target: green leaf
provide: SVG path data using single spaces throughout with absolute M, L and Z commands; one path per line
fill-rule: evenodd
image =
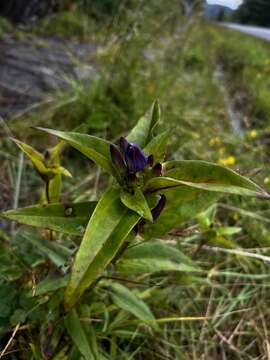
M 24 323 L 27 317 L 27 312 L 23 309 L 19 309 L 21 308 L 17 309 L 16 309 L 10 318 L 10 322 L 12 326 L 16 326 L 19 323 Z
M 60 167 L 59 159 L 56 157 L 48 161 L 46 160 L 44 155 L 39 152 L 32 147 L 15 138 L 11 138 L 22 151 L 26 154 L 33 164 L 39 174 L 44 178 L 44 174 L 49 180 L 53 178 L 57 175 L 62 175 L 66 176 L 71 177 L 71 175 L 68 170 L 61 166 Z
M 91 345 L 91 340 L 93 343 L 93 339 L 88 339 L 89 334 L 86 334 L 86 333 L 82 325 L 77 313 L 75 309 L 74 309 L 69 312 L 69 313 L 65 318 L 65 325 L 72 340 L 78 349 L 80 353 L 84 356 L 85 359 L 90 360 L 99 360 L 98 355 Z M 95 338 L 94 341 L 96 341 Z
M 120 189 L 116 187 L 108 190 L 100 200 L 89 222 L 79 249 L 76 255 L 72 269 L 71 278 L 66 291 L 66 307 L 68 308 L 74 305 L 79 298 L 84 292 L 106 268 L 114 257 L 121 246 L 140 218 L 140 216 L 126 208 L 121 202 L 119 198 Z
M 39 284 L 38 282 L 35 292 L 35 296 L 39 296 L 47 293 L 50 292 L 58 290 L 58 289 L 66 287 L 69 277 L 68 275 L 64 276 L 63 278 L 63 276 L 55 278 L 48 277 L 40 282 Z
M 79 307 L 80 315 L 83 319 L 84 318 L 88 320 L 83 322 L 83 327 L 87 336 L 91 348 L 94 353 L 95 353 L 98 360 L 106 360 L 107 358 L 103 352 L 101 348 L 98 347 L 96 336 L 96 331 L 94 327 L 92 322 L 89 321 L 93 315 L 92 307 L 85 304 L 84 304 Z
M 158 219 L 151 226 L 145 223 L 143 234 L 145 238 L 157 237 L 165 234 L 175 228 L 179 227 L 184 222 L 189 221 L 195 217 L 198 214 L 203 211 L 219 199 L 222 194 L 215 192 L 211 192 L 185 186 L 177 187 L 161 191 L 166 197 L 166 205 Z
M 134 211 L 140 215 L 142 217 L 151 222 L 153 222 L 151 211 L 145 198 L 143 193 L 142 192 L 139 188 L 135 187 L 133 190 L 133 193 L 128 192 L 123 189 L 121 191 L 121 195 L 120 195 L 122 203 L 128 208 Z
M 121 259 L 117 262 L 116 271 L 127 274 L 142 273 L 152 273 L 162 271 L 172 271 L 195 272 L 200 271 L 200 268 L 187 256 L 175 247 L 166 244 L 158 240 L 146 241 L 148 242 L 139 243 L 126 250 Z
M 241 232 L 242 230 L 242 228 L 241 227 L 233 226 L 228 226 L 226 227 L 218 227 L 216 230 L 217 235 L 222 236 L 220 235 L 225 235 L 230 236 Z
M 88 202 L 65 204 L 60 204 L 36 205 L 8 211 L 0 214 L 1 217 L 11 220 L 14 220 L 20 223 L 36 227 L 44 228 L 64 233 L 83 236 L 84 231 L 97 203 L 98 202 Z
M 46 132 L 55 136 L 65 141 L 70 145 L 82 153 L 93 161 L 98 165 L 102 167 L 113 176 L 115 172 L 112 164 L 110 152 L 110 142 L 94 136 L 72 132 L 67 132 L 59 131 L 51 129 L 36 127 L 36 129 Z
M 165 131 L 153 138 L 147 145 L 144 149 L 144 152 L 149 155 L 153 154 L 154 158 L 154 162 L 156 163 L 161 162 L 164 162 L 163 161 L 165 157 L 166 149 L 170 133 L 170 131 Z
M 59 164 L 60 162 L 60 155 L 64 148 L 65 148 L 66 144 L 66 142 L 62 140 L 63 141 L 59 141 L 53 148 L 51 148 L 48 150 L 50 155 L 51 163 L 55 164 Z
M 32 232 L 28 231 L 24 231 L 21 235 L 24 241 L 31 243 L 38 252 L 42 254 L 42 256 L 48 258 L 52 262 L 59 268 L 66 272 L 69 257 L 73 254 L 74 251 L 67 247 L 62 245 L 58 242 L 52 241 L 40 236 L 32 231 Z
M 255 183 L 247 178 L 240 175 L 228 168 L 215 164 L 203 161 L 190 160 L 185 160 L 181 161 L 171 161 L 164 164 L 163 169 L 166 177 L 152 179 L 146 187 L 150 190 L 173 187 L 184 185 L 206 190 L 211 191 L 250 196 L 257 196 L 263 198 L 270 198 L 269 194 Z
M 115 304 L 120 308 L 132 314 L 136 317 L 144 322 L 150 321 L 154 323 L 155 318 L 151 311 L 145 302 L 137 296 L 130 290 L 126 287 L 121 284 L 113 282 L 110 282 L 110 287 L 112 290 L 112 298 Z
M 151 133 L 151 137 L 154 137 L 154 130 L 160 120 L 161 116 L 161 111 L 159 103 L 160 102 L 156 99 L 152 105 L 151 112 L 151 120 L 152 120 L 150 132 Z
M 144 231 L 144 236 L 149 237 L 156 236 L 160 236 L 177 227 L 183 222 L 191 219 L 212 204 L 224 193 L 244 195 L 249 195 L 269 198 L 269 195 L 255 183 L 248 179 L 227 168 L 203 161 L 174 161 L 165 163 L 163 167 L 167 177 L 152 178 L 146 185 L 145 190 L 150 192 L 155 191 L 161 191 L 167 197 L 166 205 L 160 216 L 155 223 L 151 227 L 146 225 Z
M 6 242 L 0 243 L 0 284 L 2 280 L 3 279 L 7 280 L 10 282 L 15 280 L 21 277 L 25 270 L 25 269 L 22 265 L 18 256 L 14 251 L 13 247 L 6 245 L 10 243 L 8 241 Z M 1 290 L 0 292 L 1 295 Z M 1 289 L 1 285 L 0 288 Z
M 216 214 L 217 208 L 216 204 L 214 204 L 204 211 L 200 213 L 197 217 L 197 220 L 200 225 L 203 228 L 201 229 L 207 230 L 211 228 L 211 225 L 213 225 Z
M 31 161 L 39 173 L 44 174 L 47 172 L 47 169 L 45 165 L 45 159 L 43 155 L 32 147 L 17 139 L 13 138 L 10 139 L 27 155 L 27 156 Z
M 138 123 L 135 126 L 131 131 L 127 137 L 127 139 L 130 143 L 134 143 L 138 144 L 143 149 L 152 138 L 153 136 L 153 131 L 157 124 L 159 120 L 160 116 L 160 109 L 158 101 L 156 100 L 153 104 L 150 111 L 149 111 L 139 119 Z

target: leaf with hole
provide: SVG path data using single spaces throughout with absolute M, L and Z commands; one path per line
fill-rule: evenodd
M 39 227 L 69 234 L 82 236 L 90 218 L 96 206 L 97 202 L 94 201 L 90 202 L 63 204 L 57 203 L 45 205 L 36 205 L 7 211 L 0 214 L 0 217 L 16 221 L 20 223 L 36 227 Z

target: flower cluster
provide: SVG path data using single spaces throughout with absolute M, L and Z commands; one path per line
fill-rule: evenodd
M 159 163 L 154 164 L 154 159 L 153 155 L 146 155 L 142 149 L 138 145 L 133 143 L 129 143 L 124 137 L 121 137 L 119 142 L 120 146 L 113 144 L 110 145 L 110 150 L 112 161 L 115 167 L 117 172 L 120 176 L 120 179 L 118 179 L 123 186 L 132 184 L 137 185 L 133 183 L 137 178 L 137 174 L 140 173 L 145 175 L 147 172 L 147 170 L 150 170 L 150 176 L 160 176 L 162 171 L 162 165 Z M 154 221 L 158 218 L 164 207 L 166 202 L 166 197 L 162 194 L 157 204 L 151 211 Z
M 140 147 L 136 144 L 130 143 L 123 137 L 120 138 L 120 147 L 116 146 L 115 144 L 111 144 L 110 147 L 111 157 L 117 171 L 122 175 L 127 175 L 129 179 L 135 179 L 138 172 L 143 172 L 147 168 L 152 168 L 155 175 L 161 175 L 161 165 L 162 164 L 158 163 L 153 166 L 154 160 L 153 155 L 146 155 Z
M 138 171 L 143 171 L 147 165 L 151 166 L 153 163 L 153 156 L 147 156 L 140 148 L 137 144 L 133 144 L 128 142 L 124 137 L 120 137 L 120 148 L 113 144 L 111 144 L 110 149 L 112 160 L 118 171 L 122 173 L 125 171 L 131 175 L 135 175 Z

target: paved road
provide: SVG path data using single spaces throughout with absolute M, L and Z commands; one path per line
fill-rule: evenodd
M 264 39 L 268 41 L 270 41 L 270 29 L 252 26 L 241 25 L 230 23 L 223 23 L 223 25 L 229 28 L 237 30 L 251 35 L 256 37 Z

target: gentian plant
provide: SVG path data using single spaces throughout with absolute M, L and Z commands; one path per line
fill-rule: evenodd
M 70 267 L 62 283 L 65 287 L 64 307 L 66 312 L 71 314 L 67 321 L 67 328 L 75 315 L 75 308 L 82 296 L 91 291 L 112 267 L 121 270 L 139 268 L 143 260 L 143 251 L 139 252 L 136 265 L 134 259 L 133 242 L 137 243 L 139 238 L 145 245 L 145 252 L 158 256 L 159 248 L 164 260 L 170 261 L 176 254 L 152 243 L 153 239 L 162 237 L 185 221 L 189 220 L 208 208 L 224 193 L 269 199 L 269 194 L 254 182 L 228 168 L 216 164 L 198 160 L 178 160 L 164 161 L 167 143 L 171 133 L 167 130 L 156 135 L 157 125 L 160 119 L 160 108 L 156 100 L 150 109 L 139 121 L 126 137 L 121 137 L 118 143 L 114 144 L 97 137 L 77 132 L 67 132 L 42 128 L 37 129 L 57 137 L 61 140 L 60 144 L 69 144 L 93 161 L 114 178 L 110 185 L 99 200 L 80 203 L 62 203 L 58 201 L 59 193 L 51 202 L 49 194 L 47 198 L 47 204 L 37 205 L 5 212 L 2 217 L 32 226 L 45 228 L 54 232 L 83 237 Z M 56 176 L 69 175 L 68 171 L 61 167 L 58 156 L 61 145 L 44 156 L 15 139 L 21 149 L 26 152 L 44 181 L 47 189 Z M 160 268 L 156 265 L 151 267 L 151 256 L 148 256 L 146 267 L 148 272 L 167 269 L 163 262 Z M 121 285 L 117 284 L 114 290 L 121 293 Z M 133 253 L 133 257 L 125 257 L 126 252 Z M 147 309 L 145 316 L 152 317 L 151 313 Z M 170 264 L 171 268 L 175 269 L 175 264 Z
M 55 147 L 45 150 L 44 155 L 30 146 L 17 139 L 12 138 L 12 139 L 31 161 L 35 169 L 45 184 L 44 189 L 41 194 L 41 202 L 46 204 L 58 202 L 60 197 L 62 181 L 62 175 L 69 177 L 72 177 L 69 171 L 60 165 L 60 155 L 66 142 L 59 142 Z

